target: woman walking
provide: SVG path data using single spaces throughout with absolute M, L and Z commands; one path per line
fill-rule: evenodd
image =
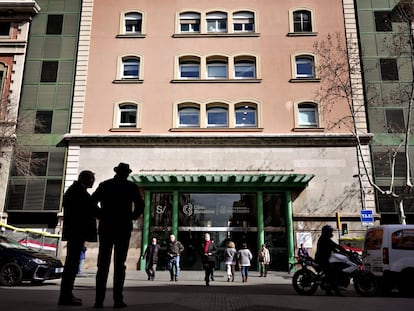
M 224 252 L 224 262 L 226 266 L 227 276 L 227 282 L 230 282 L 230 278 L 233 283 L 234 281 L 235 272 L 235 268 L 237 261 L 237 252 L 235 247 L 235 243 L 232 241 L 230 241 L 227 247 Z
M 248 278 L 249 267 L 251 266 L 252 254 L 250 250 L 248 248 L 246 243 L 242 243 L 242 249 L 239 250 L 238 253 L 239 266 L 241 271 L 242 278 L 242 282 L 247 282 Z

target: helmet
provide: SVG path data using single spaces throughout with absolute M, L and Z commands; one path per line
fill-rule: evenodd
M 332 226 L 328 225 L 326 225 L 322 227 L 322 235 L 328 236 L 332 236 L 333 234 L 333 230 Z

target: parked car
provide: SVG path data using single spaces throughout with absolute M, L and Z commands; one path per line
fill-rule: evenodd
M 378 279 L 380 285 L 383 292 L 388 292 L 397 287 L 402 294 L 407 295 L 414 296 L 414 225 L 382 225 L 370 228 L 366 231 L 363 255 L 363 264 L 365 269 L 371 271 Z
M 20 284 L 23 281 L 29 281 L 33 284 L 39 284 L 47 280 L 60 278 L 63 271 L 63 264 L 59 259 L 27 247 L 20 244 L 4 236 L 0 236 L 0 285 L 7 286 L 12 286 Z

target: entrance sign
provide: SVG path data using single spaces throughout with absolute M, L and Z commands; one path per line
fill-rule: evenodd
M 363 226 L 372 226 L 374 225 L 374 221 L 373 212 L 372 210 L 361 210 L 361 221 Z

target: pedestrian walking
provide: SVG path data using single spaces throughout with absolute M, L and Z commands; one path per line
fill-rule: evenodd
M 180 268 L 180 256 L 183 251 L 184 251 L 184 246 L 180 243 L 182 242 L 177 241 L 175 235 L 171 234 L 169 238 L 169 241 L 167 245 L 167 253 L 168 259 L 167 266 L 170 273 L 170 280 L 173 281 L 178 281 L 179 274 Z
M 237 263 L 237 251 L 235 247 L 235 243 L 233 241 L 229 241 L 228 245 L 224 252 L 224 262 L 226 266 L 227 280 L 227 282 L 231 282 L 230 281 L 234 282 L 235 272 L 235 267 Z
M 128 251 L 132 228 L 132 221 L 137 219 L 143 212 L 144 208 L 144 204 L 138 186 L 127 179 L 131 171 L 128 164 L 120 162 L 118 166 L 114 168 L 115 174 L 113 178 L 103 181 L 98 187 L 92 196 L 96 202 L 100 202 L 101 206 L 99 213 L 99 226 L 98 228 L 99 238 L 98 269 L 96 277 L 96 287 L 95 308 L 103 308 L 103 307 L 112 252 L 114 248 L 114 256 L 113 299 L 115 308 L 121 308 L 127 306 L 123 299 L 123 291 L 126 267 L 125 263 Z
M 152 280 L 152 282 L 155 278 L 155 274 L 157 266 L 158 258 L 158 254 L 160 247 L 160 246 L 157 242 L 157 240 L 154 236 L 150 245 L 148 245 L 144 253 L 143 258 L 145 258 L 146 262 L 145 263 L 146 267 L 146 271 L 148 278 L 148 280 Z
M 246 243 L 243 243 L 241 248 L 238 252 L 239 267 L 241 272 L 242 278 L 242 282 L 247 282 L 248 278 L 249 268 L 251 265 L 251 261 L 253 257 L 251 252 L 248 248 Z
M 87 190 L 93 186 L 95 179 L 94 173 L 89 170 L 83 170 L 79 175 L 77 180 L 68 188 L 63 197 L 63 217 L 62 240 L 67 241 L 66 248 L 66 256 L 64 268 L 61 281 L 60 294 L 58 302 L 59 305 L 82 305 L 82 300 L 73 295 L 74 282 L 79 268 L 81 254 L 85 241 L 96 242 L 97 240 L 96 219 L 98 207 L 94 202 Z
M 259 265 L 260 277 L 267 277 L 267 273 L 270 262 L 270 253 L 265 244 L 262 244 L 262 246 L 260 250 L 258 255 Z
M 205 271 L 205 278 L 206 286 L 209 286 L 211 280 L 209 279 L 214 280 L 213 276 L 213 272 L 215 267 L 215 262 L 216 258 L 217 248 L 215 244 L 210 238 L 210 234 L 206 233 L 204 236 L 204 240 L 201 247 L 202 252 L 202 256 L 201 256 L 203 267 Z

